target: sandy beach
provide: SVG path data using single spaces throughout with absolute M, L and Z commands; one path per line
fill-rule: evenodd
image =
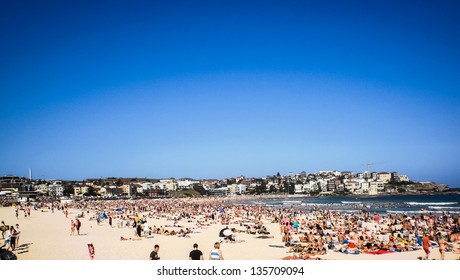
M 82 223 L 80 235 L 70 236 L 70 222 L 77 214 L 77 210 L 71 208 L 67 219 L 62 212 L 56 210 L 53 214 L 51 210 L 37 211 L 32 211 L 29 219 L 20 215 L 16 220 L 14 207 L 8 207 L 0 209 L 0 219 L 9 225 L 19 223 L 21 231 L 19 243 L 19 247 L 15 252 L 20 260 L 84 260 L 89 259 L 88 254 L 87 243 L 91 242 L 95 245 L 96 255 L 95 259 L 106 260 L 147 260 L 155 244 L 160 245 L 159 257 L 163 260 L 188 260 L 188 255 L 192 248 L 194 243 L 198 244 L 206 260 L 215 242 L 223 241 L 219 233 L 225 226 L 214 224 L 200 228 L 196 228 L 189 238 L 183 237 L 154 234 L 148 238 L 135 239 L 134 230 L 129 227 L 117 228 L 115 224 L 112 228 L 106 220 L 98 225 L 96 220 L 90 220 L 86 218 L 80 219 Z M 267 259 L 280 259 L 287 255 L 281 239 L 278 225 L 270 223 L 268 227 L 274 234 L 274 238 L 268 239 L 256 238 L 252 235 L 241 233 L 236 235 L 237 243 L 222 243 L 221 249 L 225 259 L 233 260 L 256 259 L 262 260 Z M 162 218 L 157 219 L 148 219 L 148 224 L 172 229 L 173 222 Z M 179 222 L 181 228 L 196 227 L 195 223 Z M 133 240 L 120 241 L 120 236 Z
M 221 249 L 225 260 L 280 260 L 297 254 L 293 252 L 289 252 L 290 248 L 285 246 L 280 229 L 280 224 L 267 217 L 259 217 L 265 227 L 270 233 L 269 235 L 251 234 L 244 232 L 246 228 L 242 223 L 232 223 L 228 226 L 235 229 L 234 235 L 236 242 L 225 242 L 224 238 L 219 237 L 219 232 L 226 226 L 219 223 L 211 223 L 201 226 L 197 226 L 198 217 L 174 221 L 165 217 L 146 217 L 149 226 L 171 230 L 189 229 L 193 232 L 183 237 L 176 235 L 152 234 L 147 237 L 135 238 L 135 230 L 130 226 L 118 227 L 115 218 L 110 227 L 108 219 L 102 219 L 99 224 L 94 218 L 99 211 L 95 210 L 86 210 L 85 217 L 80 218 L 81 224 L 80 235 L 71 235 L 70 225 L 73 218 L 82 213 L 81 209 L 69 208 L 67 218 L 63 210 L 43 208 L 31 211 L 31 216 L 27 217 L 20 211 L 17 219 L 15 215 L 15 207 L 0 208 L 0 219 L 8 225 L 20 224 L 20 235 L 18 247 L 14 252 L 20 260 L 89 260 L 87 243 L 92 242 L 95 248 L 95 260 L 147 260 L 155 244 L 161 246 L 158 254 L 162 260 L 187 260 L 195 242 L 207 260 L 215 242 L 221 242 Z M 313 259 L 330 260 L 416 260 L 426 255 L 421 248 L 415 251 L 401 252 L 395 252 L 384 254 L 353 254 L 338 252 L 334 250 L 327 250 L 326 254 L 314 256 Z M 460 255 L 448 251 L 445 256 L 445 260 L 452 260 L 459 259 Z M 437 248 L 433 248 L 429 259 L 440 259 L 440 254 Z M 139 212 L 141 217 L 149 212 Z M 121 240 L 122 236 L 128 240 Z

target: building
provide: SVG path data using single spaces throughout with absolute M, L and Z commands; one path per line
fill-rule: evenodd
M 386 184 L 390 182 L 392 178 L 392 175 L 389 173 L 385 172 L 381 172 L 377 174 L 377 180 L 379 180 Z
M 18 192 L 23 191 L 23 187 L 24 187 L 28 184 L 28 180 L 24 177 L 22 177 L 11 175 L 6 175 L 1 177 L 0 178 L 0 191 L 4 191 L 8 190 L 14 192 Z
M 410 181 L 408 176 L 406 175 L 399 175 L 399 181 L 402 182 L 408 182 Z
M 52 181 L 52 182 L 49 186 L 49 196 L 54 197 L 60 197 L 64 195 L 64 189 L 63 182 L 58 180 L 54 181 Z
M 228 191 L 230 195 L 241 194 L 242 194 L 246 193 L 246 189 L 247 189 L 246 185 L 242 184 L 235 184 L 228 185 Z
M 380 193 L 384 192 L 384 183 L 381 181 L 373 181 L 369 182 L 369 195 L 376 195 Z

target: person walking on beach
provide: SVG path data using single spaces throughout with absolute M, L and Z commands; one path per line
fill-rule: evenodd
M 160 257 L 158 256 L 159 246 L 157 243 L 155 246 L 154 244 L 154 249 L 150 254 L 149 259 L 152 260 L 160 260 Z
M 422 239 L 422 246 L 426 254 L 424 259 L 427 260 L 429 257 L 430 251 L 430 247 L 432 247 L 430 239 L 427 232 L 424 236 Z
M 220 244 L 221 243 L 217 242 L 214 244 L 214 248 L 215 249 L 211 250 L 209 257 L 210 260 L 224 260 L 222 253 L 220 249 Z
M 198 245 L 196 242 L 193 246 L 193 250 L 189 253 L 189 259 L 192 260 L 204 260 L 202 251 L 198 249 Z
M 90 260 L 94 260 L 95 253 L 95 249 L 94 246 L 91 241 L 89 242 L 88 243 L 88 250 L 90 258 Z
M 15 248 L 15 236 L 16 232 L 13 226 L 10 226 L 9 230 L 8 231 L 7 236 L 4 243 L 0 248 L 2 248 L 7 245 L 8 245 L 8 248 L 5 250 L 9 250 L 11 248 L 14 252 Z
M 11 227 L 8 227 L 7 231 L 6 229 L 7 234 L 3 244 L 0 248 L 0 249 L 6 246 L 6 245 L 10 246 L 6 249 L 8 250 L 11 246 L 10 244 L 12 234 L 11 229 Z

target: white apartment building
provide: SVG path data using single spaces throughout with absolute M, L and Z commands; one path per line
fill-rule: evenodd
M 194 181 L 186 179 L 187 180 L 178 180 L 177 183 L 177 188 L 180 189 L 190 189 L 193 184 L 197 184 L 200 182 L 198 181 Z
M 229 194 L 233 195 L 236 194 L 242 194 L 246 193 L 246 189 L 247 189 L 246 185 L 242 184 L 232 184 L 227 186 L 228 188 Z
M 160 180 L 160 182 L 154 184 L 154 187 L 157 189 L 159 189 L 171 191 L 176 191 L 177 189 L 177 184 L 173 181 L 175 180 L 169 179 L 162 179 L 164 180 Z
M 369 193 L 370 189 L 370 185 L 369 182 L 365 181 L 362 181 L 360 184 L 361 193 L 366 194 L 364 193 Z
M 372 195 L 376 195 L 383 192 L 384 190 L 384 183 L 381 181 L 372 181 L 370 182 L 369 183 L 369 194 Z
M 391 181 L 391 174 L 386 172 L 382 172 L 377 174 L 377 179 L 385 183 L 387 183 Z
M 74 186 L 74 195 L 77 196 L 81 196 L 86 193 L 88 192 L 89 188 L 89 186 L 85 186 L 87 185 L 83 186 Z
M 409 177 L 406 175 L 399 175 L 399 180 L 402 182 L 408 182 L 409 181 Z
M 360 186 L 358 182 L 353 180 L 347 180 L 345 184 L 345 189 L 352 193 L 357 193 L 358 190 L 361 190 Z

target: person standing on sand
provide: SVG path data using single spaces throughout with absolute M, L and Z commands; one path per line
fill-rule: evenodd
M 445 258 L 445 254 L 447 247 L 447 242 L 441 234 L 439 241 L 438 242 L 439 246 L 439 250 L 441 257 L 440 255 L 440 260 L 444 260 Z
M 217 242 L 214 244 L 214 248 L 215 249 L 211 250 L 209 257 L 210 260 L 224 260 L 222 253 L 220 249 L 220 244 L 221 243 Z
M 189 253 L 189 259 L 192 260 L 204 260 L 202 251 L 198 249 L 198 245 L 196 242 L 193 246 L 193 250 Z
M 16 224 L 15 233 L 15 244 L 14 248 L 18 248 L 19 242 L 20 233 L 21 233 L 19 228 L 19 224 Z
M 6 245 L 8 245 L 7 251 L 8 250 L 11 248 L 13 252 L 15 250 L 16 238 L 16 231 L 14 227 L 12 226 L 9 227 L 8 233 L 3 246 L 1 247 L 0 248 L 4 247 Z
M 430 251 L 431 243 L 430 239 L 427 232 L 424 236 L 422 239 L 422 246 L 426 254 L 425 258 L 423 259 L 427 260 L 429 257 Z
M 75 224 L 77 232 L 77 235 L 80 235 L 80 231 L 81 223 L 79 219 L 77 217 L 76 219 Z
M 0 229 L 2 234 L 2 239 L 5 239 L 5 234 L 7 231 L 7 227 L 4 221 L 1 221 Z
M 72 218 L 71 223 L 71 232 L 70 234 L 71 236 L 75 235 L 75 231 L 76 225 L 74 220 Z
M 152 260 L 160 260 L 160 257 L 158 256 L 159 246 L 157 243 L 154 247 L 154 249 L 150 254 L 149 259 Z

